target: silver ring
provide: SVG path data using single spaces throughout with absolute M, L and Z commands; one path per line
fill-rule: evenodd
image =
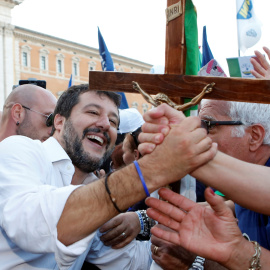
M 121 237 L 126 238 L 126 233 L 124 231 L 121 235 Z
M 160 247 L 154 246 L 153 253 L 155 255 L 157 255 L 158 249 Z

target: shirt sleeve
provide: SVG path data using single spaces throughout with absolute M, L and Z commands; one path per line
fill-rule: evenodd
M 110 247 L 104 245 L 100 239 L 101 234 L 98 230 L 92 242 L 91 247 L 85 261 L 87 261 L 94 264 L 101 269 L 112 270 L 118 269 L 129 270 L 146 270 L 150 268 L 152 262 L 151 251 L 151 241 L 138 241 L 134 240 L 124 247 L 120 249 L 113 249 Z
M 61 263 L 66 260 L 70 263 L 74 258 L 84 251 L 88 247 L 92 234 L 88 239 L 84 239 L 68 247 L 60 243 L 57 238 L 57 224 L 65 205 L 66 201 L 70 195 L 78 186 L 55 187 L 55 186 L 46 184 L 46 182 L 50 183 L 47 178 L 51 176 L 50 171 L 52 167 L 44 157 L 44 152 L 41 143 L 19 136 L 14 136 L 20 138 L 8 138 L 0 143 L 0 225 L 10 239 L 21 249 L 31 253 L 54 253 L 56 258 Z

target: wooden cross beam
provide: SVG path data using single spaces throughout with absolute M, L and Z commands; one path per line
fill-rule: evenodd
M 122 92 L 131 93 L 137 93 L 132 86 L 132 81 L 138 82 L 142 89 L 149 94 L 156 94 L 161 92 L 166 94 L 171 98 L 192 98 L 199 94 L 207 84 L 214 82 L 215 84 L 211 93 L 206 95 L 205 98 L 210 99 L 239 101 L 263 103 L 270 103 L 270 81 L 255 79 L 230 78 L 190 76 L 180 75 L 185 73 L 185 66 L 186 62 L 185 55 L 184 23 L 185 5 L 185 0 L 167 0 L 167 8 L 173 7 L 168 13 L 173 17 L 174 11 L 178 11 L 180 3 L 182 14 L 167 23 L 166 30 L 165 75 L 110 72 L 89 71 L 89 85 L 90 89 Z
M 181 97 L 192 98 L 199 94 L 206 85 L 214 82 L 215 84 L 211 93 L 206 95 L 204 98 L 211 99 L 237 101 L 263 103 L 270 103 L 270 80 L 238 78 L 210 77 L 180 75 L 166 74 L 161 75 L 153 74 L 148 74 L 126 73 L 115 72 L 89 71 L 89 87 L 93 90 L 99 90 L 120 92 L 133 93 L 138 93 L 133 88 L 132 81 L 138 82 L 142 89 L 146 91 L 149 94 L 156 94 L 162 92 L 166 94 L 170 97 Z
M 89 71 L 89 87 L 93 90 L 100 90 L 131 93 L 137 93 L 133 88 L 132 81 L 137 82 L 143 90 L 149 94 L 154 94 L 163 93 L 170 97 L 174 102 L 179 103 L 182 97 L 189 98 L 193 98 L 202 92 L 205 86 L 214 82 L 215 84 L 211 93 L 207 95 L 203 98 L 210 99 L 225 100 L 264 103 L 270 103 L 270 81 L 266 80 L 234 78 L 214 77 L 185 76 L 186 56 L 186 51 L 184 35 L 184 25 L 185 3 L 186 0 L 167 0 L 167 9 L 174 19 L 167 23 L 166 30 L 165 75 L 110 72 Z M 173 191 L 179 193 L 180 189 L 180 180 L 170 185 Z M 178 16 L 174 16 L 181 8 L 182 15 Z

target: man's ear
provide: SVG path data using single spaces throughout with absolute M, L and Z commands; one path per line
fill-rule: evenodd
M 11 111 L 11 116 L 15 123 L 19 123 L 18 124 L 22 123 L 25 117 L 25 110 L 22 106 L 21 104 L 17 103 L 16 103 L 12 106 Z
M 61 114 L 56 114 L 54 117 L 54 125 L 56 131 L 57 129 L 60 133 L 63 128 L 66 120 L 66 118 L 65 117 L 60 115 Z
M 255 124 L 250 127 L 250 133 L 251 137 L 250 138 L 249 145 L 250 151 L 256 151 L 263 143 L 263 142 L 265 135 L 265 130 L 263 126 L 259 124 Z

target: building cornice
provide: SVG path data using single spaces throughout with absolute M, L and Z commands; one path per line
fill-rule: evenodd
M 38 32 L 20 27 L 15 26 L 14 33 L 15 37 L 31 41 L 37 42 L 44 45 L 51 46 L 69 51 L 75 51 L 82 54 L 89 55 L 93 56 L 99 59 L 100 57 L 98 48 L 95 48 L 74 42 L 56 37 Z M 140 69 L 151 69 L 152 65 L 136 60 L 130 58 L 115 54 L 111 53 L 111 55 L 116 65 L 117 64 L 121 64 L 129 66 L 133 66 Z

